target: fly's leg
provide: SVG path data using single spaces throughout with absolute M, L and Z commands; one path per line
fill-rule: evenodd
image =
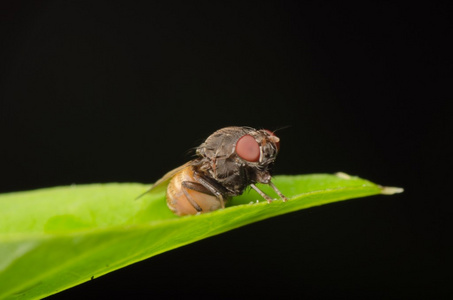
M 288 200 L 280 191 L 270 180 L 269 183 L 269 184 L 272 188 L 280 197 L 283 201 L 284 202 L 288 201 Z
M 183 181 L 182 183 L 183 191 L 188 200 L 191 204 L 197 211 L 197 212 L 201 212 L 203 210 L 202 209 L 198 204 L 190 195 L 187 191 L 187 189 L 189 189 L 202 193 L 212 196 L 216 196 L 216 195 L 203 185 L 199 183 L 190 181 Z
M 257 187 L 256 186 L 255 184 L 251 184 L 250 186 L 256 191 L 265 199 L 266 199 L 268 203 L 270 203 L 274 200 L 273 199 L 262 191 Z
M 206 194 L 212 196 L 216 196 L 212 192 L 203 185 L 199 183 L 191 181 L 183 181 L 182 184 L 184 187 L 198 192 Z
M 190 204 L 198 211 L 196 212 L 201 212 L 202 210 L 202 209 L 198 204 L 190 195 L 187 191 L 188 187 L 188 183 L 192 183 L 188 181 L 183 181 L 182 184 L 182 190 Z
M 219 199 L 221 206 L 222 209 L 225 208 L 225 201 L 223 195 L 216 186 L 215 186 L 203 177 L 194 172 L 194 178 L 205 188 L 213 195 L 217 197 Z

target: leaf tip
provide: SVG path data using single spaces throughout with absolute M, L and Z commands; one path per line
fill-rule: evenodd
M 381 194 L 386 195 L 391 195 L 400 193 L 404 192 L 404 189 L 399 187 L 390 187 L 380 186 L 381 192 Z
M 346 173 L 342 172 L 336 172 L 335 175 L 336 176 L 342 179 L 348 180 L 352 178 L 352 176 Z

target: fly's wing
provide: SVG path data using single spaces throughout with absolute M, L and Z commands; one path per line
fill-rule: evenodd
M 161 189 L 162 188 L 166 188 L 169 182 L 176 173 L 189 166 L 192 162 L 191 160 L 183 165 L 180 166 L 168 172 L 161 178 L 155 182 L 152 186 L 152 187 L 142 194 L 137 197 L 136 199 L 138 199 L 149 192 L 153 191 L 157 191 Z
M 190 161 L 186 163 L 166 173 L 163 177 L 156 181 L 153 185 L 149 190 L 150 191 L 162 186 L 166 186 L 173 176 L 180 171 L 185 168 L 189 166 L 192 162 L 193 161 Z

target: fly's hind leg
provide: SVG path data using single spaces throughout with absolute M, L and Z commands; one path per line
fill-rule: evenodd
M 197 212 L 201 212 L 203 210 L 202 209 L 199 205 L 187 191 L 187 189 L 189 189 L 209 195 L 214 196 L 216 196 L 213 194 L 201 184 L 200 184 L 196 182 L 188 181 L 184 181 L 180 184 L 182 184 L 182 190 L 186 197 L 190 203 L 197 211 Z
M 208 190 L 210 195 L 214 195 L 217 199 L 219 199 L 221 206 L 222 209 L 225 208 L 225 200 L 222 193 L 219 191 L 220 189 L 225 190 L 224 192 L 226 192 L 226 191 L 224 187 L 220 186 L 217 185 L 219 184 L 214 184 L 212 183 L 207 179 L 201 176 L 196 173 L 194 173 L 194 178 L 198 181 L 199 181 L 202 186 L 207 190 Z

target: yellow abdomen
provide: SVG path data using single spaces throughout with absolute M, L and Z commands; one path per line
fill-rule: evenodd
M 191 189 L 187 188 L 182 185 L 182 182 L 186 181 L 195 183 L 199 183 L 194 177 L 193 169 L 190 165 L 174 175 L 167 188 L 167 205 L 174 213 L 181 216 L 184 215 L 191 215 L 199 213 L 203 213 L 213 211 L 221 208 L 221 204 L 219 200 L 216 196 L 207 194 Z M 191 198 L 195 205 L 187 198 L 187 194 Z M 197 207 L 201 208 L 201 211 L 197 211 Z

